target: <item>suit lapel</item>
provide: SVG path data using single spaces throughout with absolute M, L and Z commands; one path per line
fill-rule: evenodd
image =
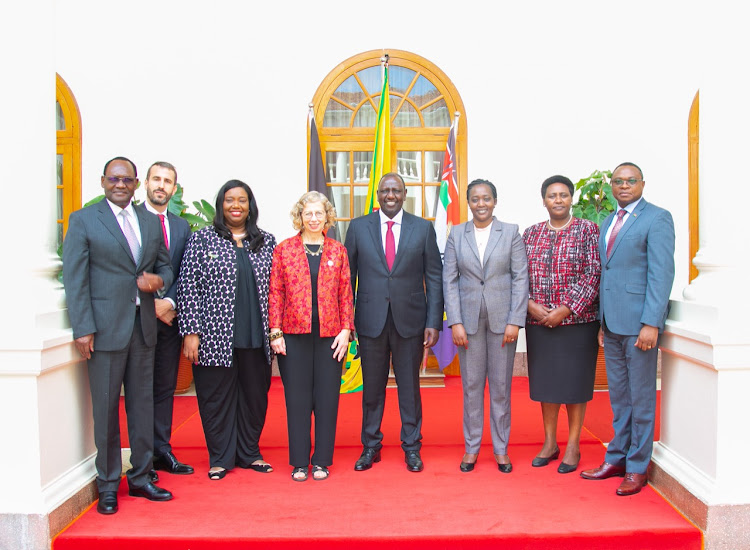
M 392 271 L 396 269 L 400 263 L 400 259 L 405 253 L 404 251 L 408 248 L 410 239 L 411 239 L 413 232 L 413 220 L 405 211 L 403 214 L 398 245 Z M 384 252 L 383 257 L 385 258 Z
M 474 223 L 470 220 L 465 224 L 464 239 L 464 244 L 470 248 L 473 253 L 481 272 L 482 266 L 479 257 L 479 253 L 474 232 Z
M 176 246 L 173 246 L 177 243 L 181 236 L 178 234 L 179 228 L 178 224 L 175 220 L 177 216 L 167 211 L 167 216 L 169 220 L 169 234 L 170 244 L 169 249 L 170 261 L 174 257 Z
M 125 251 L 132 262 L 135 263 L 128 243 L 114 214 L 106 199 L 102 199 L 98 204 L 97 202 L 99 218 L 101 222 Z
M 369 227 L 370 234 L 373 241 L 373 248 L 381 260 L 385 270 L 388 271 L 388 269 L 382 242 L 380 223 L 380 215 L 377 211 L 370 214 Z
M 644 198 L 641 200 L 629 216 L 618 233 L 608 259 L 614 256 L 619 245 L 626 234 L 635 223 L 637 223 L 638 219 L 647 203 Z M 606 242 L 605 244 L 605 255 L 606 253 Z
M 489 258 L 494 248 L 500 240 L 502 233 L 502 228 L 501 224 L 498 220 L 493 217 L 492 227 L 486 247 L 484 255 L 485 260 L 488 258 Z M 483 270 L 487 262 L 485 261 L 484 263 Z
M 140 271 L 140 266 L 143 262 L 145 254 L 144 253 L 146 244 L 151 237 L 148 225 L 147 217 L 154 215 L 143 209 L 139 209 L 135 209 L 139 225 L 141 236 L 141 252 L 138 266 L 138 271 Z M 163 237 L 161 237 L 162 241 Z

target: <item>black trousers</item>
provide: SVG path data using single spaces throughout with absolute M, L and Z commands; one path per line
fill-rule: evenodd
M 153 383 L 154 419 L 153 433 L 154 441 L 153 445 L 155 458 L 172 451 L 170 444 L 172 429 L 174 394 L 176 388 L 182 341 L 179 332 L 176 317 L 171 326 L 157 319 L 157 342 L 154 359 L 154 379 Z
M 193 370 L 197 399 L 207 445 L 211 467 L 222 467 L 228 470 L 238 466 L 247 467 L 256 460 L 262 460 L 259 441 L 265 421 L 268 404 L 268 392 L 271 380 L 271 366 L 267 363 L 264 349 L 246 349 L 235 348 L 231 367 L 193 365 Z
M 121 446 L 119 419 L 120 388 L 124 385 L 128 432 L 131 449 L 131 469 L 127 472 L 128 482 L 136 488 L 148 483 L 147 474 L 152 467 L 153 447 L 152 431 L 153 427 L 153 367 L 154 347 L 146 345 L 143 339 L 139 312 L 133 321 L 133 331 L 128 345 L 125 349 L 116 351 L 95 351 L 87 362 L 94 421 L 94 436 L 97 452 L 95 463 L 97 471 L 97 485 L 99 491 L 117 491 L 122 473 Z
M 363 409 L 361 441 L 364 446 L 379 450 L 382 446 L 383 435 L 380 429 L 384 410 L 387 382 L 391 361 L 398 388 L 399 408 L 402 426 L 400 435 L 404 451 L 421 449 L 421 439 L 422 409 L 419 382 L 419 372 L 424 350 L 423 344 L 424 338 L 422 334 L 411 338 L 403 338 L 397 333 L 390 307 L 384 328 L 379 336 L 371 338 L 360 335 L 359 340 L 363 379 Z
M 284 334 L 287 355 L 278 355 L 279 368 L 285 392 L 289 445 L 289 462 L 294 467 L 304 467 L 310 464 L 328 467 L 332 464 L 334 448 L 341 380 L 341 363 L 333 359 L 333 337 L 319 338 L 319 325 L 313 322 L 311 334 Z M 315 415 L 315 448 L 311 459 L 311 414 Z

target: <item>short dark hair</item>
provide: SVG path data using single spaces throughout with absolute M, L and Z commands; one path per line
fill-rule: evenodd
M 170 163 L 163 161 L 157 161 L 152 164 L 147 171 L 147 175 L 146 180 L 150 179 L 150 173 L 152 168 L 156 166 L 173 171 L 175 183 L 177 183 L 177 172 L 175 167 Z
M 215 213 L 213 224 L 218 234 L 229 240 L 233 239 L 231 231 L 226 225 L 224 215 L 223 205 L 226 193 L 231 189 L 239 187 L 245 190 L 249 200 L 248 209 L 248 214 L 245 227 L 249 244 L 249 248 L 254 252 L 258 251 L 264 242 L 264 238 L 257 226 L 258 212 L 257 203 L 253 194 L 249 186 L 245 183 L 239 180 L 228 180 L 220 189 L 217 195 Z
M 639 171 L 642 181 L 644 179 L 643 172 L 641 168 L 637 165 L 635 163 L 629 162 L 624 162 L 617 165 L 612 171 L 612 175 L 619 168 L 625 166 L 629 166 L 633 167 Z
M 103 170 L 102 175 L 105 175 L 109 165 L 115 161 L 124 161 L 129 163 L 133 167 L 134 175 L 137 179 L 137 169 L 135 164 L 129 159 L 125 157 L 119 156 L 113 158 L 106 162 Z
M 378 183 L 378 190 L 381 182 L 387 177 L 394 177 L 400 180 L 405 191 L 405 182 L 402 176 L 396 172 L 391 172 L 384 174 L 380 179 Z
M 541 195 L 544 200 L 547 190 L 549 186 L 555 183 L 561 183 L 567 186 L 570 192 L 571 196 L 573 196 L 575 192 L 575 187 L 571 180 L 565 176 L 559 175 L 555 175 L 548 178 L 542 183 L 541 190 Z
M 474 179 L 467 187 L 467 201 L 468 201 L 472 189 L 477 186 L 481 185 L 485 185 L 489 187 L 494 199 L 497 199 L 497 192 L 496 188 L 494 184 L 488 180 L 482 179 Z

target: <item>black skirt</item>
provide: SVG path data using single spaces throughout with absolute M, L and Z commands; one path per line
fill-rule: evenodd
M 535 401 L 552 403 L 571 404 L 587 402 L 592 400 L 597 356 L 599 348 L 597 338 L 599 327 L 598 321 L 584 324 L 561 325 L 551 329 L 543 326 L 527 324 L 526 329 L 530 398 Z

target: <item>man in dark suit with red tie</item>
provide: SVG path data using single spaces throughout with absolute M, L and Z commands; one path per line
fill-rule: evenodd
M 613 420 L 614 436 L 608 446 L 604 462 L 599 467 L 581 472 L 582 478 L 598 480 L 621 476 L 625 478 L 616 491 L 616 495 L 627 496 L 638 493 L 647 482 L 647 469 L 651 458 L 654 434 L 657 375 L 658 339 L 664 329 L 675 271 L 674 262 L 675 233 L 671 214 L 666 210 L 647 202 L 642 196 L 645 182 L 641 168 L 626 161 L 613 170 L 611 181 L 613 195 L 618 204 L 616 210 L 602 223 L 599 244 L 601 261 L 600 304 L 600 328 L 599 341 L 604 348 Z
M 407 469 L 416 472 L 422 471 L 423 463 L 420 455 L 422 414 L 419 381 L 419 372 L 424 350 L 436 344 L 443 317 L 442 265 L 434 228 L 429 221 L 402 211 L 407 192 L 403 179 L 396 173 L 384 174 L 379 183 L 377 193 L 380 210 L 353 220 L 347 232 L 345 243 L 349 258 L 353 286 L 356 292 L 355 326 L 359 340 L 363 379 L 362 455 L 354 466 L 357 471 L 367 470 L 380 460 L 383 436 L 381 429 L 389 367 L 392 362 L 398 388 L 399 407 L 402 423 L 401 438 Z
M 180 462 L 172 452 L 171 441 L 174 394 L 176 387 L 182 340 L 179 335 L 176 306 L 177 280 L 186 243 L 190 235 L 189 225 L 184 219 L 168 211 L 169 202 L 177 188 L 177 175 L 175 167 L 171 163 L 159 161 L 155 163 L 149 168 L 145 182 L 147 197 L 142 207 L 159 218 L 162 234 L 168 249 L 174 278 L 174 282 L 161 297 L 154 300 L 157 319 L 157 342 L 155 350 L 154 371 L 154 469 L 182 475 L 195 473 L 193 467 Z M 159 479 L 156 472 L 150 472 L 152 481 Z
M 101 514 L 115 514 L 118 510 L 117 492 L 122 472 L 119 414 L 120 390 L 124 386 L 132 467 L 127 473 L 129 495 L 159 501 L 171 500 L 171 492 L 153 484 L 149 478 L 153 453 L 153 365 L 156 340 L 156 318 L 153 294 L 172 285 L 173 275 L 158 219 L 140 208 L 134 208 L 131 201 L 138 183 L 136 167 L 128 158 L 117 157 L 106 163 L 101 181 L 106 199 L 71 214 L 63 251 L 64 283 L 69 317 L 77 350 L 87 362 L 94 421 L 94 437 L 97 450 L 96 463 L 99 498 L 97 509 Z

